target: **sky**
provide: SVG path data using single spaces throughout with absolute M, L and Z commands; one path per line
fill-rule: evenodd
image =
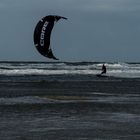
M 68 20 L 60 20 L 55 26 L 52 33 L 51 38 L 51 44 L 53 51 L 54 55 L 62 61 L 93 61 L 116 62 L 140 62 L 140 0 L 0 0 L 0 61 L 53 61 L 55 60 L 50 60 L 44 57 L 39 54 L 34 46 L 33 37 L 34 28 L 39 20 L 43 17 L 47 15 L 57 15 L 64 16 L 68 18 Z

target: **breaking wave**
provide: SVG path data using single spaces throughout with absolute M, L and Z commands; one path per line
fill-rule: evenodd
M 0 75 L 8 75 L 12 76 L 27 75 L 61 75 L 65 74 L 69 75 L 73 74 L 86 75 L 95 75 L 100 73 L 101 72 L 101 68 L 103 63 L 93 62 L 52 62 L 28 62 L 1 62 L 0 65 Z M 140 64 L 138 63 L 105 63 L 105 64 L 107 68 L 107 75 L 111 76 L 120 77 L 127 77 L 131 78 L 136 77 L 140 77 Z

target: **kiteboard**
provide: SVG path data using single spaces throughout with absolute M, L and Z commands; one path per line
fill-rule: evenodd
M 102 78 L 107 77 L 109 76 L 101 74 L 96 74 L 97 77 L 104 77 Z

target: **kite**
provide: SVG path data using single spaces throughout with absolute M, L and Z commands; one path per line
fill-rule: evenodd
M 39 53 L 44 56 L 48 58 L 58 60 L 54 55 L 52 51 L 50 43 L 51 33 L 55 23 L 59 21 L 61 19 L 67 19 L 67 18 L 55 15 L 49 15 L 47 16 L 42 18 L 37 24 L 34 31 L 34 44 Z

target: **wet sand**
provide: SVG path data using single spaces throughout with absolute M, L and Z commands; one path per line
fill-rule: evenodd
M 119 79 L 115 80 L 83 81 L 58 81 L 26 82 L 0 82 L 0 140 L 48 140 L 87 140 L 100 139 L 109 140 L 107 139 L 140 140 L 140 81 L 138 80 Z

